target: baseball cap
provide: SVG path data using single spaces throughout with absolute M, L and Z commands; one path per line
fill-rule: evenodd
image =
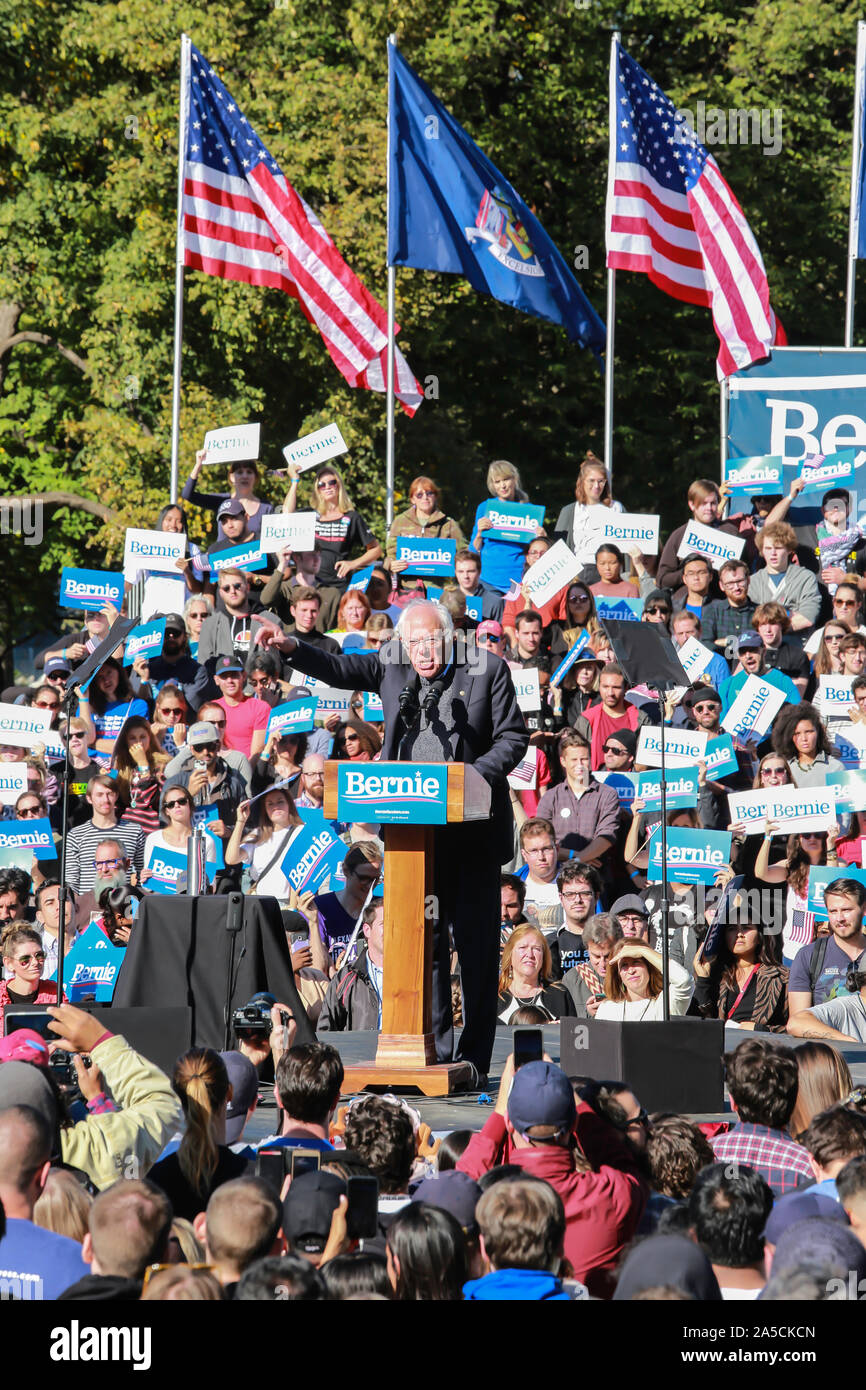
M 508 1100 L 508 1116 L 516 1131 L 525 1136 L 533 1127 L 552 1126 L 559 1132 L 570 1129 L 574 1122 L 576 1111 L 575 1097 L 570 1081 L 560 1067 L 545 1061 L 535 1061 L 526 1064 L 517 1071 Z
M 621 913 L 634 913 L 648 919 L 649 913 L 644 901 L 637 894 L 626 894 L 617 899 L 613 904 L 610 910 L 611 916 L 616 916 Z
M 245 515 L 245 509 L 241 501 L 236 498 L 227 498 L 220 506 L 217 512 L 217 519 L 219 520 L 227 516 L 239 517 Z
M 10 1060 L 0 1065 L 0 1111 L 19 1106 L 29 1107 L 37 1111 L 44 1119 L 53 1133 L 58 1119 L 55 1096 L 47 1077 L 43 1073 L 41 1068 L 20 1060 Z
M 292 1245 L 301 1252 L 313 1254 L 322 1252 L 327 1242 L 333 1213 L 339 1204 L 339 1200 L 347 1191 L 345 1182 L 335 1174 L 318 1170 L 302 1174 L 293 1180 L 283 1203 L 283 1232 Z
M 476 639 L 484 635 L 491 635 L 498 639 L 502 637 L 503 633 L 502 625 L 497 620 L 485 620 L 478 624 L 476 631 Z
M 762 648 L 763 644 L 760 635 L 756 632 L 744 633 L 737 641 L 737 651 L 738 653 L 744 650 L 758 650 Z
M 211 722 L 203 721 L 194 724 L 188 732 L 187 739 L 189 745 L 212 743 L 219 743 L 219 732 Z
M 225 655 L 218 658 L 215 668 L 215 675 L 234 673 L 243 674 L 244 669 L 242 662 L 233 656 Z
M 847 1216 L 840 1202 L 826 1195 L 809 1190 L 792 1192 L 777 1199 L 766 1223 L 763 1234 L 766 1241 L 776 1246 L 785 1231 L 796 1223 L 816 1217 L 838 1222 L 844 1225 L 848 1224 Z
M 0 1039 L 0 1063 L 14 1061 L 28 1062 L 41 1067 L 47 1067 L 49 1059 L 48 1047 L 43 1037 L 33 1029 L 21 1028 Z
M 169 613 L 165 615 L 166 633 L 170 631 L 176 631 L 185 634 L 186 630 L 184 620 L 182 616 L 176 613 Z
M 454 1217 L 466 1235 L 474 1236 L 478 1230 L 475 1214 L 475 1208 L 482 1194 L 478 1183 L 467 1174 L 457 1170 L 447 1170 L 434 1177 L 424 1178 L 413 1191 L 411 1200 L 444 1210 Z
M 66 658 L 60 657 L 54 657 L 44 663 L 44 675 L 47 677 L 60 672 L 71 673 L 71 664 Z
M 238 1051 L 232 1050 L 219 1053 L 225 1065 L 232 1088 L 232 1096 L 226 1108 L 226 1144 L 231 1145 L 240 1139 L 250 1109 L 258 1097 L 258 1074 L 251 1060 Z

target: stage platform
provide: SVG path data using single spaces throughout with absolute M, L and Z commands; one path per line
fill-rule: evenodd
M 412 1092 L 403 1092 L 408 1102 L 421 1113 L 423 1119 L 437 1135 L 457 1129 L 481 1130 L 495 1103 L 501 1072 L 512 1046 L 511 1029 L 501 1028 L 497 1030 L 487 1092 L 472 1092 L 450 1097 L 428 1098 Z M 337 1048 L 345 1064 L 368 1062 L 375 1058 L 377 1035 L 371 1031 L 323 1034 L 321 1041 L 327 1041 Z M 254 1142 L 274 1132 L 277 1124 L 276 1109 L 272 1099 L 272 1087 L 263 1091 L 259 1106 L 245 1129 L 245 1137 Z M 866 1045 L 851 1044 L 839 1045 L 857 1085 L 866 1085 Z M 554 1062 L 559 1062 L 559 1024 L 544 1027 L 545 1050 Z M 726 1029 L 726 1049 L 731 1050 L 751 1034 L 746 1030 Z M 803 1041 L 782 1035 L 758 1034 L 762 1038 L 795 1047 Z M 692 1117 L 700 1121 L 733 1119 L 728 1108 L 724 1113 L 697 1114 Z

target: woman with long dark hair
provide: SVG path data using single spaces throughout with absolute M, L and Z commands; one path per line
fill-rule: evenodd
M 177 1059 L 172 1076 L 172 1085 L 181 1103 L 186 1121 L 186 1128 L 178 1150 L 160 1161 L 149 1171 L 148 1178 L 164 1191 L 171 1201 L 175 1216 L 191 1220 L 206 1207 L 212 1192 L 223 1183 L 244 1175 L 249 1167 L 247 1158 L 233 1152 L 226 1144 L 226 1109 L 233 1090 L 221 1055 L 210 1048 L 194 1048 Z
M 788 837 L 785 863 L 769 864 L 770 848 L 780 828 L 775 822 L 766 822 L 764 836 L 755 861 L 754 874 L 757 879 L 770 883 L 785 883 L 787 887 L 785 917 L 782 938 L 782 964 L 790 968 L 798 951 L 815 939 L 814 915 L 806 909 L 809 868 L 837 864 L 836 844 L 838 837 L 838 826 L 829 832 L 803 831 Z
M 148 716 L 148 705 L 143 699 L 135 697 L 129 682 L 127 671 L 115 657 L 109 657 L 97 672 L 85 695 L 79 697 L 78 717 L 96 728 L 97 737 L 93 746 L 98 756 L 97 761 L 107 767 L 118 736 L 126 720 L 134 716 Z
M 718 1018 L 744 1029 L 784 1033 L 788 1017 L 787 994 L 788 970 L 775 961 L 770 945 L 760 925 L 751 923 L 747 925 L 728 925 L 718 954 L 711 962 L 704 959 L 702 946 L 693 960 L 696 982 L 694 999 L 704 1017 Z
M 262 517 L 274 511 L 273 505 L 257 496 L 256 490 L 259 480 L 259 469 L 253 460 L 237 460 L 228 465 L 229 492 L 202 493 L 195 487 L 206 456 L 206 450 L 199 450 L 196 455 L 195 464 L 182 490 L 181 498 L 216 514 L 224 502 L 230 499 L 238 499 L 242 504 L 246 514 L 247 530 L 256 537 L 260 535 Z M 225 535 L 220 524 L 217 531 L 218 540 L 225 540 Z
M 462 1288 L 468 1277 L 465 1236 L 462 1229 L 450 1212 L 419 1202 L 411 1202 L 400 1210 L 388 1227 L 386 1249 L 388 1273 L 397 1301 L 462 1301 Z

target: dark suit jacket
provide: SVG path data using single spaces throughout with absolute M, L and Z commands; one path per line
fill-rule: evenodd
M 501 855 L 500 864 L 512 856 L 511 810 L 506 778 L 527 750 L 529 734 L 517 703 L 509 668 L 503 660 L 491 654 L 456 642 L 454 650 L 455 671 L 450 742 L 453 761 L 473 764 L 492 787 L 491 814 L 496 834 L 495 852 Z M 333 655 L 299 641 L 298 649 L 286 658 L 293 668 L 337 688 L 373 691 L 381 696 L 384 715 L 384 743 L 381 757 L 383 761 L 399 760 L 399 748 L 406 729 L 399 711 L 399 693 L 417 677 L 397 638 L 376 651 Z

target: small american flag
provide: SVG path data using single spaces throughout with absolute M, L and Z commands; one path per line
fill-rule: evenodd
M 770 305 L 768 284 L 760 251 L 739 205 L 715 161 L 694 136 L 668 96 L 617 43 L 610 81 L 612 167 L 609 174 L 606 244 L 608 268 L 645 272 L 657 287 L 676 299 L 709 307 L 721 345 L 717 363 L 719 379 L 766 357 L 771 347 L 787 341 Z
M 350 385 L 382 392 L 386 389 L 387 353 L 387 314 L 345 263 L 313 211 L 296 192 L 212 68 L 192 45 L 183 206 L 184 264 L 205 274 L 281 289 L 297 299 L 306 317 L 319 329 L 332 360 Z M 395 349 L 395 392 L 408 414 L 413 415 L 424 395 L 402 354 Z

